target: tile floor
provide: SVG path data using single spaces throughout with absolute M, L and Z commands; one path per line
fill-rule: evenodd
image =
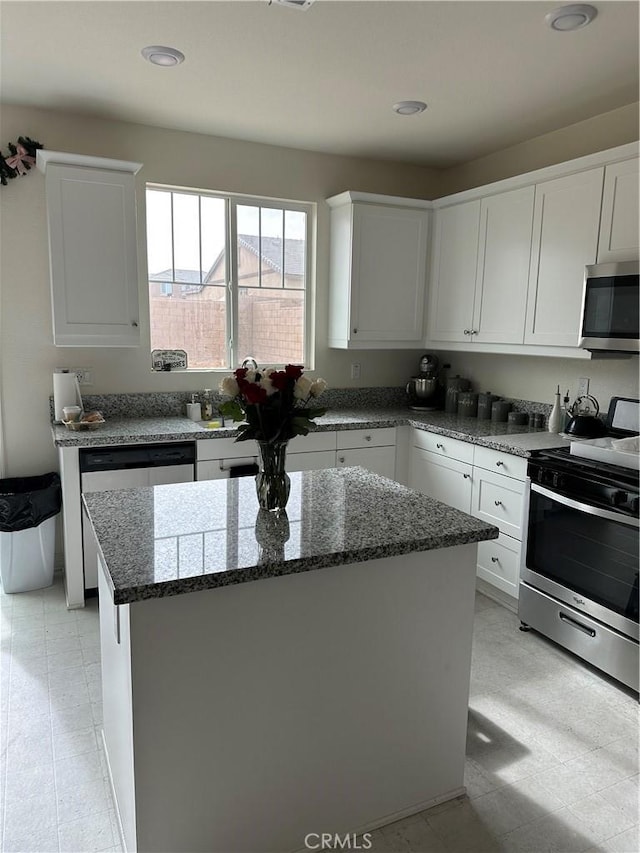
M 371 833 L 372 853 L 459 853 L 611 851 L 638 851 L 638 698 L 533 633 L 520 633 L 516 616 L 485 597 L 477 595 L 466 776 L 467 795 Z M 97 601 L 80 611 L 67 611 L 59 577 L 46 591 L 0 596 L 2 622 L 1 741 L 2 750 L 0 815 L 5 853 L 121 851 L 100 737 L 101 707 Z

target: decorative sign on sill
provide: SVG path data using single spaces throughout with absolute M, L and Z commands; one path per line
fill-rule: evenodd
M 187 353 L 182 350 L 163 350 L 160 349 L 151 351 L 153 371 L 164 371 L 168 372 L 174 370 L 183 370 L 187 368 Z
M 0 152 L 0 181 L 1 185 L 6 186 L 9 179 L 25 175 L 36 162 L 35 158 L 37 149 L 41 149 L 44 147 L 38 142 L 33 140 L 29 137 L 20 136 L 16 145 L 9 143 L 10 156 L 6 157 Z

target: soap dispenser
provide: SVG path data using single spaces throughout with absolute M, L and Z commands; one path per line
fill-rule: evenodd
M 564 427 L 564 419 L 561 404 L 561 398 L 558 384 L 552 410 L 549 417 L 548 424 L 548 431 L 552 433 L 558 433 L 562 431 Z
M 213 415 L 213 402 L 211 389 L 204 389 L 201 402 L 202 418 L 203 421 L 210 421 Z

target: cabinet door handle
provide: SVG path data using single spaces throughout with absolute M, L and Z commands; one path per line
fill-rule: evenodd
M 470 474 L 466 473 L 464 473 L 463 476 L 464 479 L 470 479 Z
M 357 328 L 354 328 L 353 331 L 354 334 L 357 334 L 358 330 Z
M 472 335 L 478 334 L 478 330 L 473 330 L 473 328 L 470 332 L 471 336 Z
M 134 321 L 132 321 L 131 326 L 137 328 L 138 326 L 138 322 Z
M 504 466 L 504 462 L 500 460 L 499 460 L 495 463 L 497 467 L 499 467 Z
M 493 556 L 492 555 L 491 560 L 493 563 L 498 563 L 500 562 L 498 557 Z
M 463 331 L 464 335 L 470 335 L 472 334 L 471 330 L 467 329 L 464 329 Z
M 494 500 L 495 507 L 496 506 L 503 506 L 503 505 L 502 501 L 498 500 Z
M 344 463 L 345 461 L 345 457 L 340 455 L 339 460 L 340 463 Z
M 439 449 L 443 450 L 444 448 L 443 444 L 439 443 L 437 443 L 436 446 L 437 449 Z
M 372 440 L 372 436 L 368 435 L 364 436 L 365 441 L 371 442 L 370 441 Z

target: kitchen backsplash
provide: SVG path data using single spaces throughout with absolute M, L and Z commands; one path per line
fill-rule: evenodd
M 191 401 L 192 393 L 198 395 L 202 392 L 153 392 L 97 395 L 83 394 L 83 403 L 86 411 L 99 410 L 106 419 L 111 418 L 171 417 L 185 416 L 186 404 Z M 318 404 L 331 410 L 358 408 L 405 408 L 407 404 L 405 387 L 397 387 L 342 389 L 328 389 L 318 400 Z M 537 402 L 504 397 L 512 404 L 512 410 L 549 415 L 552 405 Z M 212 394 L 215 409 L 223 398 L 215 390 Z M 49 397 L 50 419 L 54 419 L 53 397 Z

